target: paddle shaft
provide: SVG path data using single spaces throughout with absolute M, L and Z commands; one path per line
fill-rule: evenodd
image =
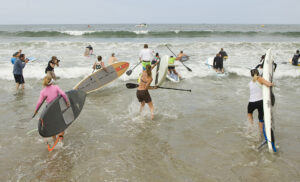
M 157 88 L 166 89 L 176 90 L 183 91 L 187 91 L 191 92 L 191 89 L 182 89 L 174 88 L 162 87 L 158 86 Z
M 132 68 L 132 69 L 127 71 L 126 73 L 128 76 L 131 75 L 132 71 L 140 64 L 142 63 L 140 62 L 136 65 Z
M 181 62 L 184 67 L 187 67 L 185 68 L 189 71 L 193 71 L 188 67 L 183 63 L 183 62 L 179 60 L 179 62 Z M 173 54 L 176 58 L 176 56 L 175 53 L 166 45 L 165 45 Z

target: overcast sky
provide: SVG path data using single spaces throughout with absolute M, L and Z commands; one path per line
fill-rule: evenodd
M 79 0 L 0 0 L 0 24 L 120 24 L 132 23 L 134 24 L 143 22 L 148 23 L 189 23 L 202 24 L 200 23 L 235 24 L 300 24 L 300 0 L 185 0 L 181 1 L 171 0 Z

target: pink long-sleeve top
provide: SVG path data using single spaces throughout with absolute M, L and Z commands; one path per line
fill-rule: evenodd
M 59 94 L 62 95 L 62 96 L 67 103 L 68 101 L 68 99 L 65 93 L 56 85 L 51 85 L 46 87 L 40 92 L 40 96 L 36 106 L 36 112 L 37 110 L 40 106 L 45 98 L 46 98 L 46 101 L 48 104 L 56 98 Z

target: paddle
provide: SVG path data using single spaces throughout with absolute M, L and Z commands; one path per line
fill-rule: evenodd
M 33 114 L 32 118 L 34 118 L 43 104 L 47 98 L 48 97 L 45 97 L 40 105 L 37 109 L 35 113 Z
M 181 89 L 175 88 L 163 87 L 157 86 L 157 88 L 166 89 L 176 90 L 183 91 L 187 91 L 191 92 L 191 89 Z M 137 88 L 139 85 L 134 83 L 126 83 L 126 87 L 129 89 Z
M 184 65 L 182 66 L 186 66 L 185 67 L 188 71 L 192 72 L 192 70 L 188 67 L 180 60 L 178 61 L 180 62 Z M 173 54 L 176 58 L 176 56 L 175 53 L 166 45 L 165 45 Z
M 140 62 L 130 70 L 129 69 L 126 73 L 129 77 L 132 73 L 132 71 L 142 62 Z

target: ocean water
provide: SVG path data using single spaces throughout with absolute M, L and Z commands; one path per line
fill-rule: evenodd
M 186 25 L 150 25 L 144 28 L 140 28 L 133 25 L 117 25 L 77 25 L 0 25 L 0 114 L 0 181 L 168 181 L 300 181 L 300 153 L 299 116 L 300 68 L 291 66 L 288 62 L 300 45 L 300 25 Z M 55 82 L 65 91 L 72 89 L 77 83 L 92 72 L 92 66 L 96 58 L 83 56 L 85 46 L 92 44 L 95 55 L 102 55 L 106 64 L 111 52 L 121 61 L 129 61 L 131 68 L 138 63 L 138 55 L 144 43 L 148 43 L 150 48 L 163 55 L 172 55 L 165 45 L 169 46 L 176 55 L 181 49 L 191 57 L 185 64 L 194 71 L 189 72 L 180 64 L 176 68 L 183 78 L 181 82 L 176 84 L 166 80 L 161 86 L 188 89 L 192 89 L 192 93 L 159 89 L 150 91 L 155 109 L 155 119 L 151 120 L 147 105 L 142 115 L 139 114 L 139 104 L 136 98 L 136 90 L 127 89 L 124 84 L 136 81 L 142 68 L 137 67 L 130 77 L 125 74 L 106 87 L 87 96 L 84 108 L 78 119 L 66 130 L 64 147 L 49 153 L 43 140 L 36 131 L 29 132 L 37 128 L 37 118 L 31 119 L 42 85 L 45 67 L 50 58 L 55 55 L 61 60 L 60 67 L 55 68 L 56 75 L 61 78 Z M 257 110 L 254 115 L 256 125 L 252 128 L 247 121 L 247 108 L 249 93 L 250 69 L 258 65 L 261 56 L 271 47 L 273 55 L 278 66 L 274 76 L 276 103 L 274 109 L 276 145 L 280 148 L 276 154 L 269 153 L 266 148 L 256 150 L 261 142 L 257 127 Z M 16 92 L 10 60 L 11 55 L 20 49 L 29 57 L 37 57 L 36 61 L 27 64 L 24 69 L 25 91 Z M 223 47 L 230 57 L 224 64 L 229 76 L 219 77 L 205 65 L 205 61 L 216 54 Z

